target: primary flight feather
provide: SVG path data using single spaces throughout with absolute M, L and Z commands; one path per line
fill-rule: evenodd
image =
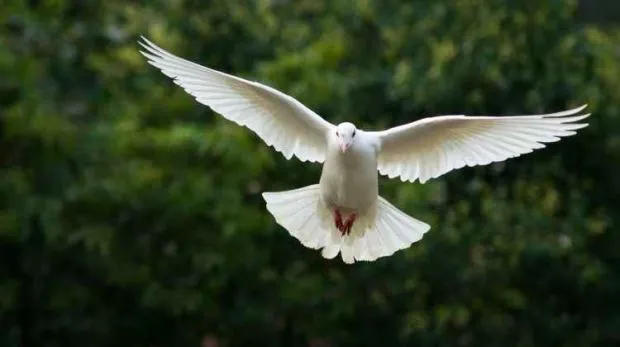
M 224 117 L 253 131 L 265 142 L 289 159 L 294 156 L 303 161 L 318 162 L 324 164 L 318 184 L 288 191 L 263 193 L 267 209 L 280 225 L 307 247 L 322 250 L 323 257 L 331 259 L 340 253 L 344 262 L 371 261 L 408 247 L 422 238 L 431 226 L 404 213 L 378 195 L 378 174 L 411 182 L 418 180 L 422 183 L 464 166 L 484 165 L 529 153 L 563 137 L 573 135 L 588 124 L 579 122 L 590 115 L 581 113 L 586 106 L 549 114 L 498 117 L 454 115 L 431 117 L 382 131 L 362 131 L 349 122 L 333 125 L 293 98 L 264 84 L 247 80 L 205 67 L 173 55 L 143 37 L 142 52 L 150 64 L 158 68 L 197 100 Z

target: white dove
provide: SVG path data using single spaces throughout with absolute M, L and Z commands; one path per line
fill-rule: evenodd
M 406 214 L 378 195 L 378 172 L 391 178 L 398 177 L 403 181 L 413 182 L 417 179 L 422 183 L 458 168 L 492 163 L 519 156 L 544 147 L 543 143 L 558 141 L 561 137 L 574 135 L 576 130 L 587 126 L 587 123 L 573 123 L 586 118 L 590 114 L 579 114 L 587 105 L 565 111 L 547 114 L 504 117 L 452 115 L 430 117 L 382 131 L 363 131 L 348 121 L 334 126 L 292 97 L 261 83 L 250 81 L 208 68 L 173 55 L 142 37 L 143 54 L 150 64 L 158 68 L 202 104 L 206 105 L 227 119 L 250 129 L 264 141 L 289 159 L 295 156 L 302 161 L 324 163 L 319 183 L 294 190 L 263 193 L 267 208 L 277 222 L 305 246 L 314 249 L 321 249 L 323 258 L 333 259 L 340 253 L 344 262 L 371 261 L 390 255 L 420 240 L 429 229 L 429 225 Z

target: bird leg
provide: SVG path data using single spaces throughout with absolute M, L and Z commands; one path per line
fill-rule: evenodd
M 352 226 L 356 219 L 356 213 L 352 213 L 346 220 L 344 223 L 344 230 L 343 234 L 349 235 L 351 231 Z
M 340 211 L 336 208 L 334 211 L 334 220 L 336 228 L 339 230 L 342 236 L 349 235 L 351 231 L 351 229 L 356 218 L 356 214 L 354 212 L 350 215 L 343 221 L 342 215 Z
M 338 230 L 342 232 L 344 227 L 344 226 L 341 213 L 340 212 L 338 209 L 335 209 L 334 212 L 334 219 L 335 225 Z

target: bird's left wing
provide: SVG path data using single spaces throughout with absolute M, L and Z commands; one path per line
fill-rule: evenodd
M 176 56 L 159 47 L 142 36 L 143 42 L 139 42 L 146 51 L 141 51 L 150 64 L 158 68 L 202 104 L 206 105 L 222 116 L 253 131 L 264 141 L 289 159 L 294 155 L 302 161 L 323 162 L 325 158 L 327 132 L 334 126 L 292 97 L 260 83 L 250 81 L 202 66 Z
M 575 123 L 589 116 L 589 114 L 579 114 L 587 105 L 557 113 L 535 115 L 494 117 L 454 115 L 425 118 L 408 124 L 395 127 L 384 131 L 370 132 L 379 138 L 380 150 L 378 158 L 378 171 L 390 178 L 400 176 L 401 180 L 414 182 L 417 178 L 422 183 L 456 169 L 466 166 L 484 165 L 529 153 L 536 149 L 545 147 L 544 143 L 557 141 L 562 137 L 574 135 L 576 130 L 587 126 L 587 123 Z

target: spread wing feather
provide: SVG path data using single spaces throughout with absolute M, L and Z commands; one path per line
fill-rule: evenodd
M 587 105 L 560 112 L 547 114 L 502 117 L 451 115 L 425 118 L 420 120 L 383 131 L 371 132 L 379 138 L 380 148 L 378 159 L 378 171 L 390 178 L 399 177 L 403 181 L 413 181 L 418 180 L 422 183 L 456 169 L 466 166 L 484 165 L 494 162 L 503 161 L 545 147 L 544 143 L 555 142 L 562 137 L 574 135 L 579 128 L 587 127 L 588 123 L 577 123 L 590 115 L 580 113 Z
M 209 107 L 224 117 L 242 126 L 246 126 L 255 133 L 266 143 L 280 152 L 289 160 L 293 155 L 302 161 L 321 162 L 325 161 L 326 143 L 326 134 L 334 126 L 292 97 L 260 83 L 250 81 L 199 65 L 171 54 L 143 37 L 140 45 L 146 50 L 140 52 L 147 58 L 149 63 L 159 69 L 199 102 Z

